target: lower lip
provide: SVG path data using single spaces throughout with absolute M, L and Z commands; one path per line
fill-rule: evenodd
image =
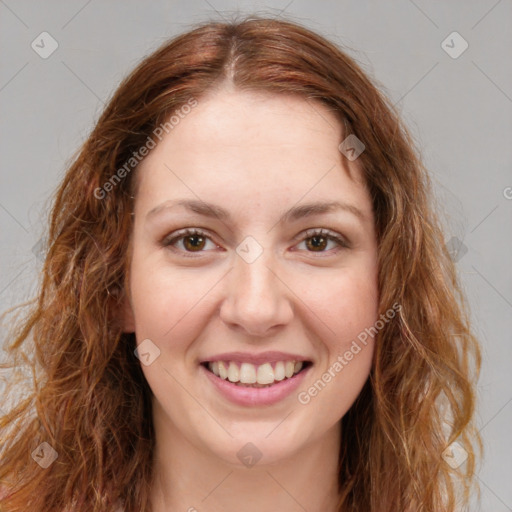
M 201 365 L 202 372 L 205 372 L 207 377 L 221 394 L 230 401 L 242 406 L 264 406 L 274 404 L 289 396 L 300 384 L 309 370 L 311 366 L 309 366 L 297 374 L 290 378 L 285 379 L 265 388 L 253 388 L 240 386 L 223 379 L 219 377 Z

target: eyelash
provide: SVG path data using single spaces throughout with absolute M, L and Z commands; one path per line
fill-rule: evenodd
M 166 237 L 162 240 L 162 244 L 164 247 L 168 247 L 175 251 L 179 251 L 187 257 L 196 257 L 195 253 L 199 254 L 206 251 L 193 251 L 179 250 L 174 247 L 172 247 L 176 242 L 189 236 L 199 236 L 207 238 L 213 242 L 207 232 L 194 228 L 186 228 Z M 336 253 L 340 250 L 350 248 L 349 243 L 344 238 L 337 234 L 328 230 L 315 228 L 307 230 L 297 237 L 302 242 L 316 236 L 326 237 L 328 241 L 333 241 L 337 243 L 338 247 L 330 251 L 318 251 L 318 254 L 323 254 L 328 253 L 334 250 Z M 315 251 L 306 251 L 314 254 L 315 254 Z

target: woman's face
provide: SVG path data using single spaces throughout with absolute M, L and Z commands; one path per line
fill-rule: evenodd
M 300 450 L 338 435 L 337 426 L 358 395 L 369 374 L 374 347 L 370 336 L 363 345 L 361 334 L 376 322 L 378 305 L 376 240 L 371 201 L 356 162 L 349 162 L 337 148 L 344 138 L 336 118 L 323 105 L 294 97 L 223 90 L 201 100 L 155 147 L 137 169 L 138 188 L 134 208 L 134 224 L 125 331 L 135 331 L 143 372 L 153 392 L 153 410 L 156 435 L 187 444 L 206 455 L 241 465 L 246 452 L 270 463 L 298 454 Z

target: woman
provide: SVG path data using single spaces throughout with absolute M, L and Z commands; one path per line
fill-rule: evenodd
M 236 23 L 207 23 L 174 39 L 145 59 L 118 88 L 59 188 L 52 213 L 47 254 L 39 298 L 10 346 L 13 361 L 33 339 L 36 388 L 2 419 L 4 450 L 0 478 L 3 484 L 2 511 L 53 511 L 284 510 L 383 512 L 452 511 L 468 501 L 480 440 L 473 427 L 475 380 L 481 363 L 478 345 L 471 332 L 454 269 L 431 205 L 429 179 L 395 110 L 352 59 L 325 39 L 294 23 L 253 17 Z

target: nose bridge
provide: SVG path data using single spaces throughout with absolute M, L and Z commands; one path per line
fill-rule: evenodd
M 263 251 L 256 259 L 246 258 L 243 251 L 236 255 L 233 272 L 230 272 L 229 283 L 227 291 L 221 311 L 221 317 L 227 324 L 240 326 L 249 333 L 255 335 L 262 335 L 275 326 L 283 325 L 289 322 L 293 314 L 292 306 L 287 289 L 279 278 L 279 270 L 270 251 Z

